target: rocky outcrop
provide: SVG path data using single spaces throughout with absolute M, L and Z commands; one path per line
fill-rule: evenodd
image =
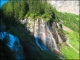
M 67 38 L 65 33 L 64 35 L 63 29 L 60 27 L 59 23 L 55 22 L 52 22 L 52 23 L 48 21 L 47 23 L 44 19 L 40 18 L 39 20 L 38 18 L 35 20 L 30 20 L 30 18 L 26 19 L 28 20 L 26 24 L 26 27 L 29 31 L 34 33 L 34 36 L 36 44 L 40 47 L 38 48 L 42 48 L 40 49 L 43 50 L 50 52 L 49 51 L 56 54 L 57 55 L 62 56 L 62 53 L 60 52 L 60 48 L 59 48 L 61 44 L 64 44 L 62 43 L 66 42 Z
M 34 25 L 34 20 L 31 20 L 29 16 L 28 18 L 26 18 L 22 20 L 20 20 L 21 24 L 25 24 L 25 29 L 30 30 L 28 31 L 33 32 L 34 28 L 33 29 Z
M 58 0 L 60 1 L 56 0 L 48 0 L 48 4 L 49 3 L 55 7 L 58 11 L 71 13 L 76 14 L 78 15 L 79 13 L 79 0 L 70 0 L 72 1 L 66 0 L 60 0 L 62 1 Z

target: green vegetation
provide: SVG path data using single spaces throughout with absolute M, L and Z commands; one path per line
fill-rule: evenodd
M 1 10 L 0 10 L 2 13 L 1 12 L 2 15 L 1 20 L 2 18 L 2 22 L 4 22 L 7 28 L 6 31 L 18 37 L 22 46 L 23 46 L 23 49 L 26 59 L 56 59 L 54 60 L 59 59 L 58 57 L 47 52 L 40 50 L 40 48 L 36 45 L 35 40 L 33 36 L 34 35 L 31 35 L 30 31 L 27 30 L 27 28 L 25 29 L 24 30 L 25 26 L 20 24 L 19 21 L 21 19 L 27 18 L 30 17 L 31 19 L 41 17 L 45 18 L 47 20 L 53 19 L 54 21 L 55 17 L 55 13 L 56 9 L 54 9 L 51 5 L 46 2 L 48 0 L 8 0 L 8 2 L 3 5 Z
M 57 14 L 56 15 L 62 20 L 64 25 L 76 32 L 79 32 L 79 15 L 77 15 L 69 13 L 65 13 L 57 12 Z
M 2 8 L 3 18 L 5 18 L 4 21 L 6 18 L 8 22 L 8 20 L 11 21 L 10 19 L 14 18 L 12 19 L 14 20 L 18 20 L 23 19 L 30 16 L 33 20 L 33 18 L 37 18 L 39 17 L 37 16 L 42 17 L 48 20 L 54 20 L 55 18 L 56 9 L 52 7 L 48 2 L 47 4 L 47 0 L 37 0 L 39 1 L 35 0 L 16 0 L 18 1 L 14 0 L 8 0 L 8 2 L 3 5 Z M 7 17 L 5 17 L 5 16 L 6 16 Z
M 72 49 L 72 48 L 68 46 L 66 46 L 62 47 L 62 50 L 61 50 L 66 60 L 67 59 L 73 59 L 71 60 L 75 59 L 75 60 L 79 59 L 79 54 Z
M 79 51 L 79 33 L 75 32 L 69 32 L 65 31 L 65 32 L 67 35 L 69 39 L 71 45 Z
M 65 31 L 65 32 L 69 38 L 70 44 L 79 51 L 79 35 L 78 37 L 79 33 L 78 34 L 79 30 L 79 23 L 80 19 L 79 21 L 79 16 L 74 14 L 66 13 L 57 12 L 55 8 L 54 8 L 49 4 L 45 1 L 47 0 L 8 0 L 8 2 L 3 5 L 2 8 L 1 10 L 0 8 L 1 16 L 2 17 L 0 17 L 6 26 L 7 27 L 6 31 L 12 34 L 17 36 L 20 40 L 20 42 L 23 47 L 23 49 L 25 53 L 25 55 L 27 55 L 26 57 L 34 59 L 38 58 L 37 59 L 45 58 L 43 59 L 47 58 L 56 59 L 59 57 L 55 57 L 57 56 L 51 54 L 44 51 L 41 51 L 39 47 L 36 45 L 34 40 L 35 40 L 33 36 L 31 35 L 29 34 L 31 34 L 30 31 L 29 31 L 25 29 L 23 28 L 25 28 L 23 24 L 22 26 L 19 22 L 20 19 L 22 19 L 26 18 L 31 17 L 31 19 L 42 17 L 43 18 L 47 21 L 49 20 L 53 21 L 56 20 L 57 22 L 57 18 L 55 17 L 58 17 L 62 20 L 64 25 L 72 29 L 74 31 L 72 32 Z M 63 54 L 66 59 L 78 59 L 79 57 L 78 53 L 73 50 L 73 49 L 68 46 L 65 46 L 64 48 L 63 46 L 61 50 Z M 33 56 L 31 55 L 30 54 L 30 53 L 34 55 Z M 3 47 L 2 50 L 4 49 Z
M 69 13 L 62 13 L 57 11 L 57 12 L 56 16 L 60 19 L 62 20 L 63 24 L 64 25 L 71 29 L 73 31 L 64 31 L 67 36 L 69 39 L 70 44 L 78 51 L 79 51 L 79 36 L 80 38 L 79 33 L 79 23 L 80 19 L 79 21 L 79 15 L 77 15 Z M 73 49 L 69 46 L 65 46 L 67 45 L 63 46 L 61 49 L 61 53 L 62 52 L 66 60 L 67 59 L 76 59 L 74 60 L 79 59 L 79 54 Z
M 17 0 L 17 1 L 16 0 L 8 0 L 8 2 L 4 4 L 2 7 L 3 16 L 5 17 L 5 16 L 8 17 L 9 16 L 9 18 L 11 17 L 11 18 L 14 18 L 14 19 L 23 19 L 25 14 L 26 14 L 29 8 L 28 8 L 28 5 L 26 0 Z M 8 20 L 9 20 L 9 19 Z
M 61 50 L 63 54 L 66 59 L 79 59 L 79 54 L 73 49 L 69 46 L 64 46 L 64 48 L 63 46 Z M 78 33 L 73 31 L 71 32 L 65 31 L 65 32 L 67 35 L 69 39 L 70 44 L 78 51 L 79 51 L 79 37 Z
M 55 15 L 57 15 L 59 19 L 61 19 L 64 25 L 73 30 L 74 31 L 64 31 L 65 33 L 65 35 L 66 33 L 69 39 L 70 44 L 78 51 L 79 51 L 79 15 L 77 15 L 69 13 L 65 13 L 57 12 L 57 14 Z M 73 49 L 69 46 L 65 46 L 61 48 L 61 52 L 62 52 L 66 60 L 67 59 L 79 59 L 79 54 Z

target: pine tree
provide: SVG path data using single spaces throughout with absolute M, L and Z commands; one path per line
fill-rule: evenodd
M 23 19 L 25 14 L 25 1 L 23 0 L 21 0 L 21 7 L 19 8 L 21 8 L 19 12 L 19 17 Z
M 7 4 L 6 9 L 6 13 L 8 16 L 12 16 L 13 14 L 13 6 L 11 1 L 9 0 L 9 2 Z

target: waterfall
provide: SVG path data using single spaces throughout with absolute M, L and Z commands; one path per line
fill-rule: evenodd
M 52 48 L 59 52 L 56 42 L 53 36 L 48 27 L 47 25 L 47 30 L 48 34 L 47 37 L 49 41 L 54 42 L 51 44 L 55 47 L 50 47 Z
M 46 41 L 45 40 L 45 35 L 44 31 L 45 29 L 43 23 L 44 25 L 43 20 L 40 21 L 41 25 L 40 23 L 40 33 L 39 30 L 38 18 L 35 22 L 34 27 L 34 35 L 36 44 L 39 46 L 41 50 L 50 51 L 44 46 L 46 45 L 44 45 Z M 39 38 L 41 38 L 41 39 L 43 43 L 44 44 L 39 43 Z M 39 37 L 39 32 L 41 35 Z M 42 37 L 43 35 L 43 39 Z M 43 29 L 43 30 L 42 31 L 42 29 Z
M 3 40 L 4 38 L 8 38 L 5 40 L 7 40 L 6 44 L 10 49 L 12 51 L 12 55 L 17 59 L 15 60 L 24 59 L 24 56 L 22 46 L 20 44 L 19 39 L 15 36 L 13 36 L 13 35 L 6 32 L 0 32 L 0 40 L 4 41 Z
M 38 24 L 38 18 L 35 22 L 35 23 L 34 27 L 35 25 L 34 30 L 34 36 L 37 44 L 42 50 L 46 50 L 45 49 L 47 50 L 47 47 L 46 49 L 47 45 L 49 46 L 51 50 L 55 50 L 59 52 L 56 42 L 52 34 L 49 29 L 49 26 L 46 25 L 43 19 L 40 20 L 40 27 Z M 41 39 L 42 43 L 41 45 L 39 42 L 39 37 Z M 46 37 L 46 29 L 48 33 Z M 48 28 L 45 28 L 46 27 Z M 39 31 L 39 29 L 40 29 L 40 30 Z
M 34 35 L 36 43 L 41 49 L 42 51 L 43 49 L 39 43 L 38 40 L 39 40 L 38 37 L 39 39 L 38 34 L 38 18 L 36 22 L 35 20 L 34 29 Z
M 57 50 L 55 51 L 59 53 L 61 54 L 61 53 L 58 48 L 55 40 L 53 35 L 52 34 L 49 29 L 49 25 L 47 26 L 46 24 L 46 29 L 48 33 L 46 37 L 46 40 L 48 40 L 49 49 L 53 52 L 53 50 Z M 64 58 L 60 56 L 56 55 L 58 57 L 63 60 L 64 60 Z M 58 37 L 60 38 L 59 34 Z
M 38 18 L 36 21 L 35 19 L 34 28 L 34 35 L 36 44 L 38 45 L 41 50 L 44 50 L 52 54 L 51 52 L 54 52 L 55 54 L 60 53 L 61 54 L 57 46 L 56 41 L 54 38 L 54 37 L 51 32 L 49 26 L 50 25 L 47 25 L 43 19 L 39 20 L 41 21 L 39 22 Z M 63 58 L 57 55 L 55 55 L 61 59 L 63 59 Z M 57 34 L 58 35 L 58 39 L 61 37 Z M 43 43 L 38 42 L 41 41 Z M 57 30 L 56 33 L 58 33 Z M 40 39 L 39 40 L 39 38 L 40 38 Z
M 40 32 L 40 37 L 44 45 L 45 47 L 46 45 L 46 37 L 45 26 L 45 21 L 44 23 L 43 19 L 41 19 L 40 24 L 40 30 L 39 34 Z
M 35 24 L 34 27 L 35 25 L 34 30 L 34 37 L 38 37 L 38 18 L 36 22 L 35 20 Z

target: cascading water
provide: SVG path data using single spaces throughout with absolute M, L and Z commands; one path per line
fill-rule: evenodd
M 24 56 L 22 47 L 19 42 L 19 39 L 15 36 L 13 36 L 13 35 L 6 32 L 0 32 L 0 40 L 4 41 L 2 40 L 7 37 L 7 41 L 9 41 L 5 44 L 11 49 L 12 53 L 12 55 L 17 59 L 15 60 L 24 59 Z
M 53 53 L 55 51 L 59 53 L 60 51 L 58 50 L 57 44 L 56 44 L 56 41 L 53 36 L 49 28 L 49 25 L 47 25 L 43 19 L 40 20 L 40 22 L 38 21 L 38 19 L 37 20 L 35 20 L 35 24 L 34 24 L 34 37 L 35 37 L 36 44 L 41 48 L 41 50 L 44 50 L 48 52 L 51 53 L 52 55 L 51 50 Z M 62 57 L 58 56 L 59 58 L 62 59 Z M 41 39 L 41 41 L 42 43 L 39 42 L 40 39 Z M 39 39 L 39 38 L 41 38 Z M 40 24 L 39 23 L 40 23 Z M 50 50 L 50 51 L 49 50 Z M 56 55 L 57 56 L 57 55 Z
M 35 27 L 34 27 L 34 35 L 37 44 L 42 50 L 44 50 L 44 48 L 48 49 L 46 47 L 48 46 L 46 44 L 46 42 L 48 43 L 49 47 L 53 50 L 54 49 L 59 52 L 55 39 L 53 37 L 52 33 L 50 32 L 49 27 L 45 23 L 43 19 L 40 20 L 40 27 L 38 26 L 38 18 L 37 21 L 35 21 Z M 38 41 L 39 39 L 38 38 L 41 38 L 42 41 L 42 45 L 39 43 L 39 41 Z M 48 33 L 48 35 L 46 36 L 46 30 L 47 30 Z M 43 46 L 47 46 L 43 48 Z M 47 29 L 45 28 L 46 25 Z M 40 31 L 38 30 L 40 28 Z M 49 41 L 47 42 L 47 40 Z M 46 29 L 46 30 L 45 29 Z
M 38 18 L 37 21 L 35 21 L 34 33 L 34 37 L 38 37 Z
M 45 26 L 45 21 L 44 23 L 43 19 L 41 19 L 40 24 L 40 30 L 39 34 L 40 32 L 40 37 L 44 45 L 45 47 L 46 45 L 46 37 Z
M 46 37 L 46 41 L 47 39 L 49 44 L 50 42 L 49 47 L 49 48 L 51 51 L 55 50 L 59 53 L 61 54 L 61 53 L 58 49 L 56 42 L 52 34 L 49 29 L 49 25 L 47 26 L 46 24 L 47 31 L 48 33 Z M 57 56 L 61 59 L 63 60 L 65 59 L 60 56 L 56 55 Z
M 36 43 L 39 47 L 43 50 L 43 49 L 38 42 L 39 38 L 38 40 L 39 36 L 38 38 L 38 18 L 37 21 L 35 21 L 34 27 L 35 25 L 34 30 L 34 35 Z
M 56 49 L 54 50 L 59 51 L 55 40 L 53 37 L 53 36 L 48 27 L 49 26 L 45 26 L 47 27 L 47 30 L 48 34 L 46 38 L 48 38 L 49 41 L 51 41 L 51 48 Z M 52 44 L 52 42 L 53 42 L 53 43 Z M 54 46 L 54 47 L 53 48 L 53 46 Z
M 34 28 L 34 35 L 36 43 L 41 49 L 42 50 L 48 51 L 48 50 L 44 45 L 46 41 L 44 41 L 45 39 L 45 37 L 43 38 L 42 39 L 40 35 L 39 37 L 39 30 L 38 19 L 35 21 Z M 42 33 L 44 30 L 43 31 L 41 27 L 45 28 L 44 27 L 43 25 L 42 22 L 43 24 L 43 20 L 41 23 L 42 25 L 40 25 L 40 30 L 41 32 L 40 33 L 44 35 L 45 33 L 44 34 Z M 44 44 L 40 44 L 39 42 L 39 38 L 41 38 L 41 39 Z

